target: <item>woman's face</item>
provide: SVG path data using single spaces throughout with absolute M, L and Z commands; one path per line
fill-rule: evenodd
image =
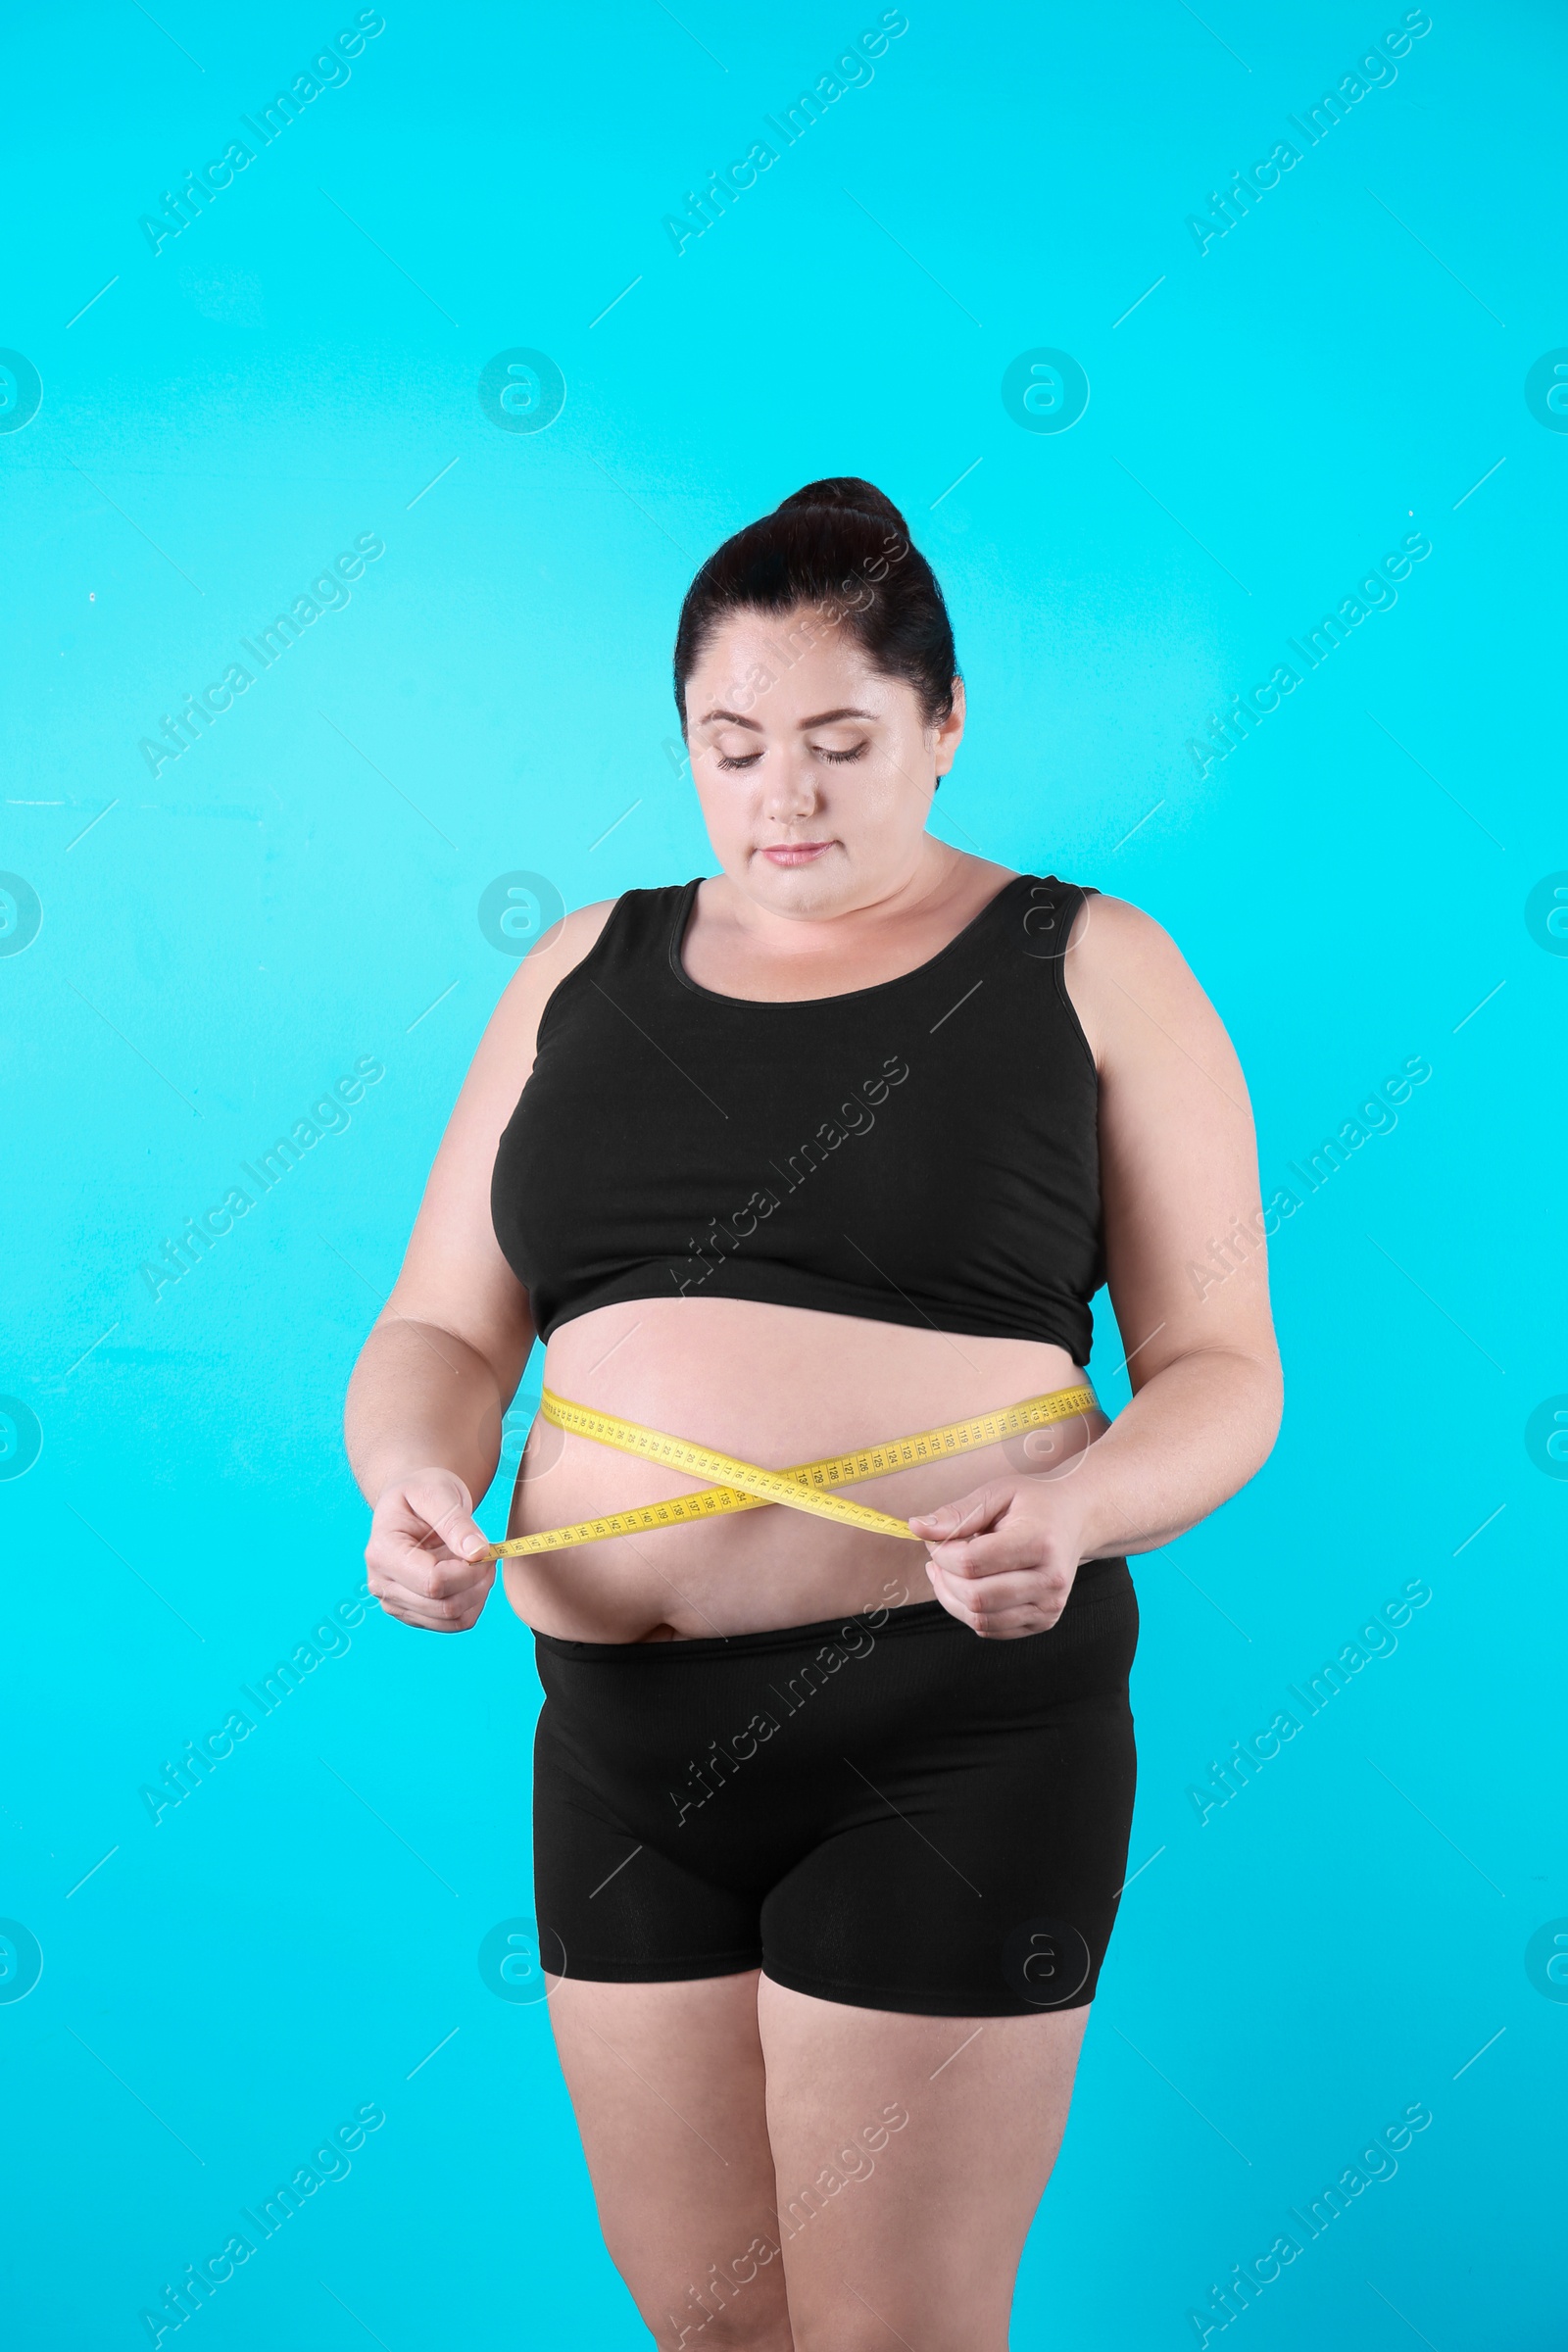
M 909 881 L 921 859 L 925 823 L 938 778 L 949 771 L 963 730 L 963 688 L 955 680 L 954 713 L 944 722 L 925 724 L 914 688 L 873 671 L 845 620 L 834 621 L 815 607 L 789 614 L 738 612 L 714 633 L 686 684 L 687 737 L 695 782 L 712 848 L 728 879 L 746 896 L 777 913 L 809 917 L 874 904 Z

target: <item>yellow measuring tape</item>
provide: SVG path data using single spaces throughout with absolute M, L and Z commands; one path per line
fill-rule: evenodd
M 586 1407 L 543 1390 L 541 1413 L 555 1426 L 689 1474 L 723 1482 L 687 1495 L 489 1544 L 478 1557 L 490 1560 L 545 1552 L 673 1524 L 778 1503 L 864 1531 L 910 1540 L 907 1522 L 830 1493 L 830 1489 L 953 1456 L 1098 1408 L 1092 1388 L 1080 1386 L 1039 1396 L 1008 1407 L 835 1457 L 770 1471 L 686 1440 Z

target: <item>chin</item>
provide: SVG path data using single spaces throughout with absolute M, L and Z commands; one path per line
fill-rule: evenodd
M 847 895 L 849 879 L 843 855 L 830 852 L 824 857 L 803 866 L 776 866 L 760 854 L 750 861 L 751 886 L 774 905 L 805 912 L 837 906 Z

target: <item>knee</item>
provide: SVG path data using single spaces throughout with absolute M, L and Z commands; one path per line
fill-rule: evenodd
M 642 2315 L 661 2352 L 797 2352 L 780 2284 L 760 2298 L 744 2295 L 721 2296 L 711 2287 L 700 2298 L 694 2289 L 674 2310 L 665 2302 L 657 2311 L 644 2307 Z
M 796 2320 L 791 2352 L 888 2352 L 897 2338 L 891 2328 L 858 2303 L 848 2309 L 824 2309 L 814 2315 L 804 2315 Z M 922 2344 L 931 2339 L 921 2336 Z
M 726 2306 L 706 2317 L 687 2306 L 681 2313 L 662 2313 L 662 2326 L 645 2313 L 661 2352 L 797 2352 L 787 2313 L 747 2311 L 743 2306 Z
M 874 2292 L 875 2310 L 847 2288 L 840 2297 L 809 2298 L 805 2308 L 792 2310 L 793 2335 L 787 2339 L 792 2352 L 888 2352 L 897 2343 L 918 2344 L 930 2352 L 1006 2352 L 1007 2315 L 985 2308 L 954 2308 L 940 2296 L 929 2297 L 912 2309 L 894 2292 Z

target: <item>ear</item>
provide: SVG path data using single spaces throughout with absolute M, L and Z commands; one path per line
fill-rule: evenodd
M 953 682 L 952 707 L 946 718 L 937 723 L 935 730 L 935 768 L 938 779 L 950 772 L 963 734 L 966 709 L 964 682 L 956 675 Z

